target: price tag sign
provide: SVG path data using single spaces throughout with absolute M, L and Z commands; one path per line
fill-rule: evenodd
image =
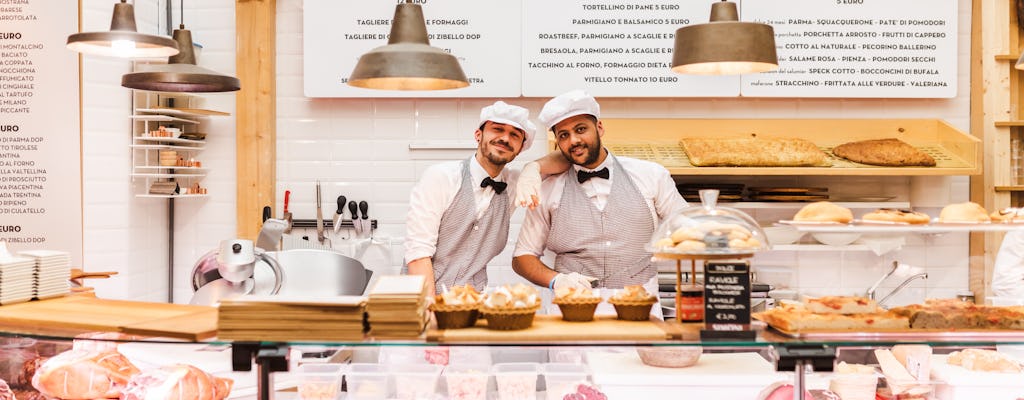
M 745 261 L 728 261 L 726 262 L 709 262 L 705 264 L 705 330 L 702 336 L 714 336 L 719 333 L 731 338 L 736 336 L 731 333 L 748 332 L 751 318 L 750 299 L 751 292 L 749 263 Z

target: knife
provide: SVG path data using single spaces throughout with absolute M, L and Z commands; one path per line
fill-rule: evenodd
M 283 215 L 282 219 L 283 219 L 288 223 L 283 233 L 290 233 L 292 228 L 292 215 L 288 208 L 289 206 L 290 194 L 290 190 L 286 190 L 285 193 L 284 200 Z
M 361 233 L 372 234 L 372 227 L 368 215 L 368 202 L 364 200 L 359 202 L 359 209 L 361 213 L 361 218 L 360 222 L 361 228 L 360 227 Z
M 316 224 L 318 243 L 323 244 L 325 240 L 324 229 L 324 224 L 322 215 L 321 185 L 319 179 L 316 182 Z
M 346 196 L 340 194 L 337 198 L 337 208 L 336 212 L 333 217 L 333 229 L 336 234 L 340 230 L 342 221 L 343 221 L 344 208 L 346 204 Z
M 361 227 L 358 221 L 358 212 L 357 208 L 358 206 L 355 201 L 351 201 L 347 204 L 351 213 L 352 218 L 353 228 L 357 234 L 361 234 Z

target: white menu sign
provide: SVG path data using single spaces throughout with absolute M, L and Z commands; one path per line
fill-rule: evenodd
M 303 0 L 304 93 L 309 97 L 519 97 L 521 90 L 520 72 L 521 48 L 521 0 L 499 1 L 457 0 L 416 0 L 422 7 L 431 45 L 441 48 L 457 57 L 470 83 L 469 87 L 451 90 L 429 91 L 392 91 L 367 89 L 348 86 L 346 82 L 361 55 L 374 48 L 387 44 L 396 5 L 406 1 L 360 3 L 332 0 Z
M 773 72 L 743 76 L 743 96 L 786 97 L 888 97 L 911 98 L 953 98 L 957 91 L 957 0 L 787 0 L 783 8 L 777 0 L 742 0 L 742 20 L 769 23 L 775 30 L 780 69 Z
M 682 97 L 739 96 L 740 79 L 736 76 L 706 76 L 680 75 L 671 70 L 675 30 L 684 26 L 708 22 L 712 1 L 640 0 L 625 2 L 618 0 L 524 0 L 523 96 L 553 96 L 572 89 L 584 89 L 596 96 L 643 97 Z
M 0 241 L 6 241 L 12 250 L 49 249 L 70 251 L 74 265 L 82 265 L 82 216 L 79 107 L 79 80 L 77 54 L 64 48 L 67 35 L 77 32 L 78 8 L 47 0 L 7 0 L 0 2 Z

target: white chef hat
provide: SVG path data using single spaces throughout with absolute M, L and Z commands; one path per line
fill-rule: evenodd
M 480 114 L 480 124 L 482 126 L 487 121 L 509 125 L 522 130 L 524 134 L 524 142 L 522 148 L 523 151 L 528 150 L 532 143 L 536 131 L 536 127 L 529 119 L 529 111 L 525 108 L 518 106 L 508 104 L 502 101 L 497 101 L 493 104 L 482 108 Z
M 574 90 L 562 94 L 549 100 L 544 106 L 538 117 L 542 124 L 550 131 L 555 125 L 568 118 L 579 115 L 587 114 L 592 115 L 596 118 L 600 118 L 600 107 L 595 98 L 591 96 L 583 90 Z

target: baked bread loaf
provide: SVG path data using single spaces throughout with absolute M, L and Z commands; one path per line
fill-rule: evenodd
M 885 208 L 881 208 L 864 215 L 861 220 L 870 221 L 876 221 L 895 222 L 911 224 L 926 224 L 930 222 L 931 217 L 924 213 L 907 210 Z
M 995 211 L 990 214 L 990 220 L 998 222 L 1024 222 L 1024 208 L 1018 208 L 1010 207 Z
M 826 201 L 821 201 L 805 205 L 793 218 L 794 221 L 834 222 L 842 223 L 848 223 L 853 220 L 852 210 Z
M 931 156 L 896 138 L 868 140 L 847 143 L 833 148 L 832 153 L 839 157 L 863 164 L 883 166 L 936 166 L 936 161 Z
M 987 212 L 980 204 L 970 202 L 958 203 L 948 205 L 941 210 L 938 220 L 941 222 L 965 222 L 969 223 L 986 222 L 992 221 Z
M 799 139 L 747 138 L 684 138 L 680 142 L 690 161 L 695 166 L 734 167 L 827 167 L 831 165 L 826 154 L 810 141 Z

